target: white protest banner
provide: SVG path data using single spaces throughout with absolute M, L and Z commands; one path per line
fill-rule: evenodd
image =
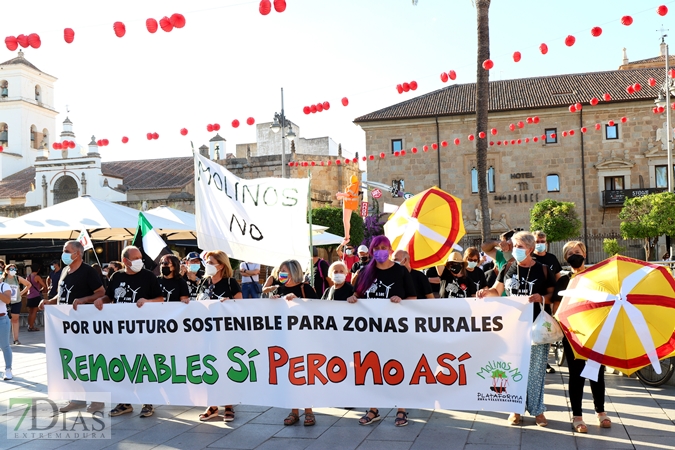
M 275 178 L 243 179 L 236 176 L 221 166 L 195 153 L 195 176 L 196 222 L 198 245 L 202 250 L 220 250 L 237 259 L 276 267 L 286 259 L 297 259 L 304 265 L 309 259 L 309 229 L 307 223 L 307 201 L 309 185 L 309 179 L 289 179 Z
M 312 300 L 253 299 L 234 301 L 195 301 L 188 303 L 147 303 L 142 306 L 109 304 L 100 311 L 89 305 L 80 305 L 77 311 L 66 305 L 45 307 L 49 397 L 58 398 L 61 393 L 110 394 L 113 402 L 185 405 L 247 404 L 294 408 L 345 405 L 357 407 L 397 407 L 524 412 L 530 354 L 530 329 L 532 321 L 532 306 L 525 297 L 498 297 L 484 299 L 410 300 L 395 304 L 385 299 L 360 300 L 355 304 L 338 301 Z

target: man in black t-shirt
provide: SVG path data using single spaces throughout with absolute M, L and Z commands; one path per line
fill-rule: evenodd
M 203 276 L 202 263 L 200 256 L 197 252 L 191 252 L 187 255 L 185 264 L 181 266 L 181 274 L 184 278 L 187 284 L 189 292 L 189 296 L 191 300 L 195 300 L 197 296 L 199 287 Z
M 57 285 L 52 287 L 57 287 L 55 294 L 48 300 L 41 300 L 39 310 L 44 310 L 44 304 L 69 304 L 76 310 L 78 305 L 92 302 L 105 293 L 98 273 L 90 266 L 83 262 L 84 249 L 81 243 L 76 240 L 65 242 L 63 249 L 62 260 L 66 266 L 61 272 L 60 279 L 56 281 Z M 59 411 L 64 413 L 86 407 L 86 402 L 82 401 L 71 400 L 66 406 L 61 407 Z M 102 410 L 105 405 L 101 402 L 92 402 L 86 410 L 91 413 Z
M 134 303 L 141 308 L 146 302 L 164 302 L 160 286 L 156 276 L 150 271 L 144 268 L 142 254 L 136 246 L 126 246 L 122 252 L 122 261 L 125 266 L 125 270 L 114 272 L 104 295 L 94 300 L 94 306 L 101 311 L 104 303 Z M 108 413 L 111 417 L 133 412 L 131 404 L 120 404 Z M 141 417 L 150 417 L 154 412 L 154 407 L 149 404 L 142 405 Z
M 546 251 L 547 243 L 547 237 L 545 233 L 541 231 L 534 231 L 535 240 L 535 250 L 532 254 L 533 259 L 545 266 L 550 270 L 555 277 L 555 280 L 560 279 L 562 268 L 556 256 Z
M 420 271 L 412 269 L 410 262 L 410 257 L 408 252 L 403 250 L 397 250 L 394 254 L 394 261 L 407 269 L 410 273 L 417 296 L 418 299 L 431 298 L 435 298 L 431 285 L 426 275 Z
M 329 266 L 327 262 L 318 256 L 318 248 L 313 247 L 313 266 L 314 277 L 312 285 L 316 293 L 322 293 L 328 288 L 332 285 L 332 281 L 328 277 L 328 272 Z
M 359 260 L 355 262 L 352 266 L 351 270 L 352 276 L 352 284 L 355 284 L 354 278 L 361 268 L 366 266 L 370 261 L 370 256 L 368 247 L 364 245 L 360 245 L 357 250 L 358 256 L 359 256 Z

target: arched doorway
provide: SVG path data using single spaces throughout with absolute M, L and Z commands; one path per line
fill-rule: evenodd
M 54 186 L 54 204 L 56 204 L 69 200 L 73 199 L 78 197 L 79 191 L 77 183 L 73 177 L 67 175 L 62 177 L 57 180 Z

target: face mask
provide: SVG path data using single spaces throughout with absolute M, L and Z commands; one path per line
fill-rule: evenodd
M 163 276 L 167 276 L 171 274 L 171 267 L 165 266 L 164 265 L 161 269 L 161 272 Z
M 107 277 L 108 273 L 107 271 L 102 271 L 102 275 Z
M 217 267 L 215 265 L 209 264 L 207 263 L 205 266 L 205 275 L 207 276 L 211 276 L 215 275 L 218 271 Z
M 363 263 L 367 263 L 369 259 L 368 256 L 362 256 L 361 258 L 360 256 L 360 261 Z
M 344 274 L 335 273 L 332 278 L 335 284 L 342 284 L 344 283 L 346 279 L 346 275 Z
M 451 264 L 449 268 L 452 273 L 457 274 L 461 272 L 463 266 L 458 264 Z
M 15 269 L 11 269 L 10 271 L 9 269 L 9 274 L 12 276 L 16 276 L 17 271 Z
M 469 269 L 473 269 L 477 267 L 478 263 L 474 261 L 469 261 L 468 263 L 468 267 Z
M 130 270 L 136 273 L 140 272 L 143 267 L 143 261 L 142 259 L 139 259 L 131 261 L 131 265 Z
M 347 254 L 345 255 L 352 255 L 352 250 L 348 249 L 347 249 L 345 253 Z
M 189 271 L 193 273 L 197 273 L 199 270 L 201 265 L 198 263 L 196 264 L 190 264 L 189 267 Z
M 508 261 L 512 258 L 514 257 L 513 252 L 509 251 L 502 251 L 503 255 L 506 261 Z
M 513 251 L 513 256 L 517 262 L 521 262 L 525 260 L 527 258 L 528 254 L 527 255 L 527 250 L 519 248 L 514 248 Z
M 70 265 L 73 261 L 72 257 L 70 253 L 64 253 L 66 252 L 62 253 L 62 258 L 61 258 L 65 265 Z
M 50 268 L 52 271 L 55 271 L 55 266 L 53 265 L 51 265 Z
M 401 265 L 401 261 L 394 260 L 393 262 L 396 264 Z
M 282 284 L 286 284 L 289 278 L 289 276 L 288 272 L 279 272 L 279 282 Z
M 567 258 L 567 260 L 568 264 L 569 263 L 572 268 L 577 269 L 581 267 L 584 263 L 585 258 L 582 255 L 575 254 L 571 255 Z
M 374 250 L 373 253 L 374 259 L 379 263 L 383 263 L 389 259 L 389 250 Z
M 546 251 L 546 244 L 544 243 L 539 243 L 535 244 L 535 250 L 537 253 L 541 253 Z

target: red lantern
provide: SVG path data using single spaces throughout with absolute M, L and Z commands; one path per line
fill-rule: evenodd
M 233 128 L 238 128 L 240 124 L 240 122 L 236 119 L 234 119 L 231 124 Z
M 248 117 L 246 123 L 249 125 L 253 125 L 255 123 L 255 119 L 252 117 Z
M 632 85 L 630 85 L 626 87 L 626 92 L 631 95 L 635 93 L 635 91 Z
M 343 97 L 341 101 L 344 107 L 348 106 L 349 102 L 348 98 L 347 97 Z
M 324 109 L 322 104 L 321 103 L 317 103 L 319 104 L 316 104 L 316 108 L 318 112 L 322 112 L 323 110 Z
M 572 113 L 576 112 L 576 109 L 575 105 L 570 105 L 568 109 Z
M 506 139 L 504 142 L 503 140 L 503 145 L 506 146 L 510 145 L 509 144 L 509 143 Z
M 166 32 L 170 32 L 172 31 L 174 27 L 171 23 L 169 18 L 166 16 L 159 20 L 159 24 L 162 30 Z
M 404 92 L 409 92 L 410 88 L 410 84 L 406 82 L 405 81 L 402 85 L 402 88 Z
M 601 124 L 600 123 L 596 123 L 595 125 L 595 129 L 598 130 L 602 129 L 601 128 Z
M 650 86 L 654 87 L 656 84 L 656 80 L 652 77 L 653 78 L 649 78 L 648 83 Z
M 450 80 L 455 80 L 456 78 L 456 72 L 454 70 L 450 70 L 448 73 L 448 78 L 449 76 Z
M 124 36 L 126 32 L 126 28 L 123 22 L 115 22 L 113 25 L 114 32 L 116 36 L 120 38 Z
M 121 141 L 125 144 L 128 143 L 129 139 L 128 137 L 124 136 Z
M 186 128 L 182 128 L 180 131 L 180 133 L 182 136 L 186 136 L 188 134 L 188 130 Z
M 290 167 L 293 167 L 294 165 L 294 161 L 293 163 L 292 161 L 288 163 L 289 168 Z
M 535 143 L 539 141 L 537 140 L 539 140 L 537 136 L 536 136 L 534 137 L 533 138 L 533 142 L 535 142 Z
M 395 158 L 396 157 L 400 156 L 400 152 L 399 151 L 395 151 L 394 154 Z
M 486 133 L 482 131 L 480 131 L 478 135 L 480 139 L 484 139 L 486 137 Z
M 380 156 L 381 159 L 384 159 L 386 155 L 385 154 L 384 152 L 381 152 L 379 156 Z M 330 164 L 330 161 L 329 162 Z
M 29 46 L 28 41 L 28 37 L 23 34 L 19 34 L 21 35 L 17 36 L 17 41 L 19 45 L 23 48 L 27 48 Z
M 670 69 L 669 72 L 669 77 L 671 78 L 675 78 L 675 69 Z
M 441 144 L 442 147 L 446 147 L 448 146 L 448 142 L 446 141 L 442 141 Z
M 587 132 L 587 128 L 586 127 L 582 127 L 581 130 L 582 133 L 586 133 Z
M 652 110 L 654 114 L 657 114 L 658 112 L 658 107 L 655 106 Z
M 440 76 L 442 82 L 444 83 L 448 82 L 449 78 L 447 74 L 448 73 L 443 72 Z
M 498 130 L 496 128 L 492 128 L 491 130 L 491 134 L 493 135 L 497 135 L 498 134 Z
M 502 145 L 501 144 L 501 141 L 497 141 L 496 144 L 498 146 Z
M 54 142 L 52 145 L 52 148 L 55 150 L 59 149 L 58 148 L 58 143 Z
M 76 143 L 73 141 L 69 141 L 69 145 L 70 149 L 74 149 L 76 147 Z
M 309 115 L 311 112 L 311 110 L 309 106 L 305 106 L 303 109 L 304 114 Z
M 7 48 L 11 51 L 15 51 L 18 47 L 18 41 L 16 37 L 12 36 L 9 36 L 5 38 L 5 43 Z
M 374 159 L 374 155 L 369 155 L 368 159 L 371 161 L 375 160 Z
M 528 124 L 532 124 L 533 123 L 533 119 L 531 117 L 527 117 L 526 119 L 526 123 Z
M 272 6 L 270 0 L 261 0 L 259 7 L 259 11 L 261 15 L 265 16 L 269 14 L 271 11 Z
M 661 106 L 658 107 L 658 112 L 661 113 L 663 113 L 665 111 L 665 107 Z
M 97 140 L 96 142 L 97 146 L 101 147 L 102 145 L 103 147 L 103 144 L 101 140 Z
M 615 125 L 615 122 L 612 120 L 611 119 L 608 123 L 609 126 L 611 127 Z
M 472 134 L 468 136 L 468 140 L 470 141 L 474 141 L 475 138 L 474 135 L 473 136 Z
M 519 145 L 523 142 L 521 141 L 523 140 L 519 139 L 515 142 Z
M 563 131 L 562 134 L 563 137 L 567 137 L 567 131 Z
M 326 102 L 323 102 L 323 109 L 325 110 L 329 110 L 330 108 L 330 103 L 328 101 L 324 101 Z
M 317 111 L 317 106 L 315 105 L 311 105 L 310 108 L 310 112 L 312 113 L 316 113 Z
M 104 139 L 102 140 L 103 146 L 107 146 L 109 145 L 109 141 L 108 139 Z
M 574 130 L 570 130 L 569 133 L 570 136 L 574 136 L 575 132 Z
M 591 101 L 589 102 L 592 106 L 596 106 L 599 102 L 598 98 L 594 97 L 590 100 Z
M 575 104 L 575 108 L 577 111 L 581 111 L 582 109 L 582 104 L 578 102 Z
M 159 134 L 156 132 L 155 131 L 152 135 L 152 137 L 155 141 L 156 140 L 159 138 Z
M 521 53 L 522 52 L 517 51 L 513 53 L 513 59 L 516 63 L 520 61 L 522 56 Z
M 492 141 L 490 141 L 489 144 L 490 146 L 494 146 L 494 142 Z
M 603 93 L 603 100 L 608 102 L 609 101 L 611 100 L 611 95 L 609 93 L 605 93 L 604 95 Z
M 317 164 L 313 161 L 310 162 L 312 163 L 310 163 L 312 167 L 313 167 Z M 365 160 L 365 157 L 364 158 Z
M 540 120 L 538 116 L 534 116 L 533 118 L 533 122 L 536 124 L 538 124 Z
M 40 47 L 41 45 L 41 41 L 39 35 L 35 33 L 31 33 L 28 37 L 28 42 L 31 47 L 36 49 Z
M 635 92 L 639 92 L 640 91 L 642 87 L 640 83 L 635 83 L 633 86 L 633 88 Z
M 431 146 L 433 150 L 437 150 L 438 148 L 438 144 L 436 143 L 432 143 L 432 146 Z
M 285 0 L 274 0 L 274 7 L 276 11 L 276 12 L 281 13 L 285 11 L 287 5 L 286 4 Z
M 546 140 L 546 135 L 544 134 L 541 135 L 541 140 L 544 141 Z
M 623 116 L 625 117 L 621 117 L 621 119 L 620 119 L 622 123 L 626 123 L 628 119 L 626 118 L 628 117 Z
M 602 28 L 596 26 L 591 29 L 591 35 L 594 37 L 599 37 L 602 33 Z
M 411 150 L 412 153 L 414 154 L 418 153 L 418 149 L 415 147 L 414 146 Z M 428 147 L 427 150 L 424 151 L 428 151 Z
M 515 140 L 511 140 L 511 145 L 515 145 L 516 143 L 516 141 Z
M 403 91 L 402 85 L 400 84 L 399 83 L 396 87 L 397 90 L 400 95 Z
M 306 162 L 302 162 L 302 166 L 304 167 L 308 167 L 309 163 L 305 161 Z
M 416 90 L 418 86 L 418 84 L 417 82 L 413 80 L 409 84 L 411 90 Z
M 212 124 L 208 124 L 206 128 L 207 128 L 207 132 L 213 132 L 213 126 Z
M 332 161 L 330 160 L 326 162 L 327 166 L 331 166 L 332 165 Z
M 152 133 L 148 133 L 146 134 L 147 140 L 151 140 L 153 139 L 153 135 Z
M 530 138 L 529 140 L 529 138 L 525 138 L 525 143 L 529 143 Z
M 514 131 L 515 130 L 515 126 L 514 124 L 510 124 L 509 127 L 510 131 Z
M 657 14 L 661 15 L 659 16 L 664 16 L 668 13 L 668 9 L 666 5 L 659 5 L 661 6 L 657 7 Z
M 406 149 L 405 151 L 404 149 L 400 151 L 400 155 L 403 156 L 407 155 L 406 154 Z M 350 160 L 345 160 L 346 163 L 350 162 L 348 161 Z
M 423 151 L 427 152 L 429 149 L 428 145 L 423 145 Z
M 548 53 L 548 46 L 544 43 L 542 43 L 539 47 L 541 54 L 545 55 L 546 54 Z
M 214 123 L 216 124 L 213 124 L 213 131 L 219 131 L 220 129 L 220 125 L 218 123 Z
M 149 33 L 154 33 L 157 31 L 158 27 L 158 23 L 156 19 L 152 18 L 148 18 L 146 21 L 146 27 Z
M 576 40 L 574 36 L 570 35 L 568 35 L 565 39 L 565 45 L 569 47 L 573 46 Z
M 494 63 L 492 60 L 488 59 L 482 63 L 482 67 L 486 70 L 489 70 L 493 68 L 494 67 Z
M 522 128 L 524 127 L 524 123 L 521 121 L 520 120 L 517 124 L 518 128 Z
M 454 144 L 456 145 L 460 145 L 460 140 L 459 138 L 455 138 L 454 140 Z
M 65 42 L 69 44 L 73 42 L 75 34 L 73 29 L 71 28 L 65 28 L 64 31 L 64 38 Z
M 557 138 L 556 137 L 556 134 L 555 133 L 551 133 L 550 137 L 553 139 Z
M 179 29 L 184 27 L 186 23 L 186 19 L 183 15 L 179 13 L 175 13 L 170 17 L 170 21 L 172 25 L 176 28 L 180 28 Z
M 621 18 L 621 23 L 626 26 L 630 26 L 633 22 L 633 18 L 630 16 L 626 15 Z

